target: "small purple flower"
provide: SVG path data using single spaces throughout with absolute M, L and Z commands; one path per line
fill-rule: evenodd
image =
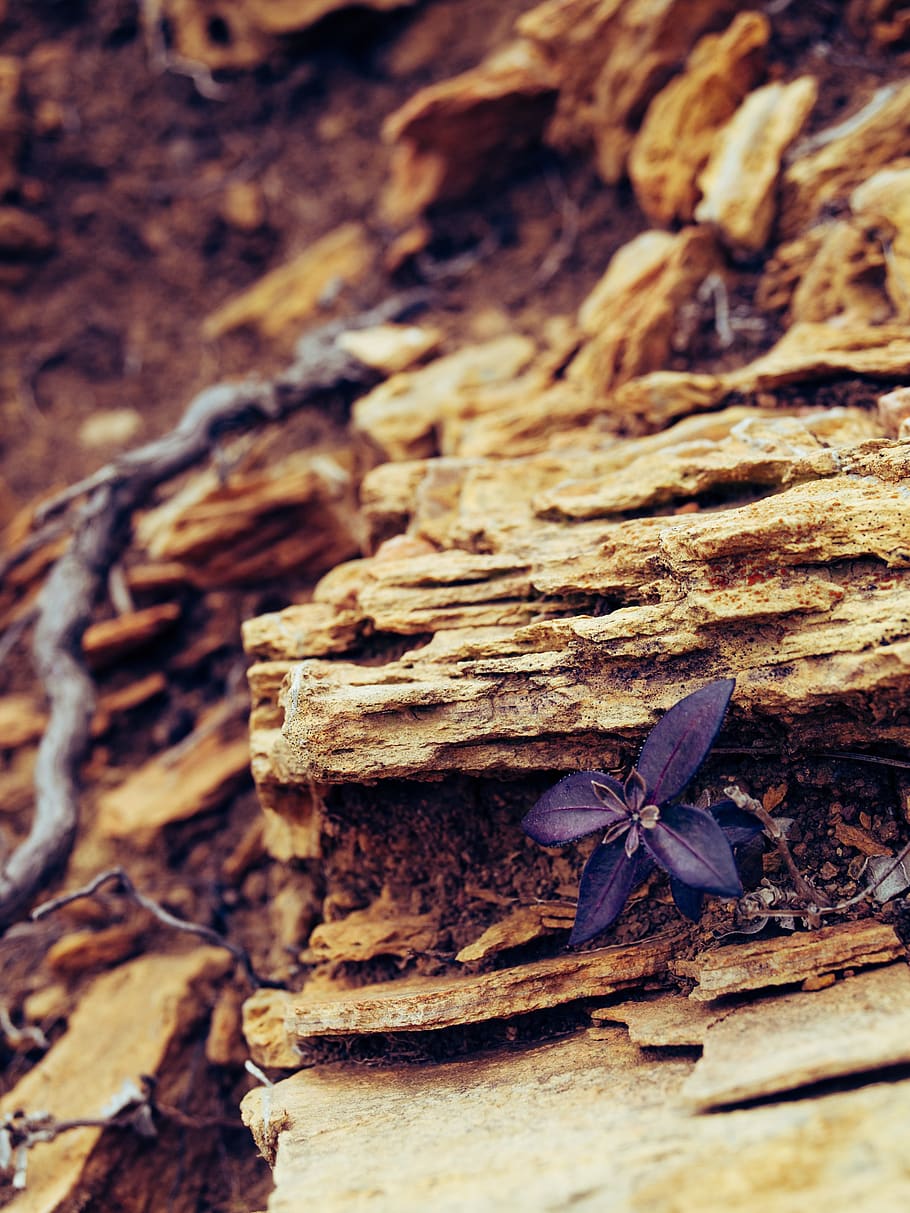
M 542 797 L 521 822 L 528 836 L 544 845 L 564 844 L 594 831 L 603 832 L 603 838 L 590 857 L 581 877 L 577 913 L 569 944 L 583 943 L 607 928 L 620 913 L 630 893 L 644 880 L 655 864 L 669 872 L 674 899 L 684 915 L 698 919 L 703 891 L 730 897 L 742 896 L 742 887 L 731 847 L 761 831 L 761 826 L 726 801 L 709 811 L 674 802 L 706 757 L 719 730 L 736 682 L 731 678 L 709 684 L 679 701 L 662 717 L 644 742 L 638 762 L 623 783 L 600 770 L 569 774 Z

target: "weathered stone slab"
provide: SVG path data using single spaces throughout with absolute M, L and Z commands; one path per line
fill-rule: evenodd
M 910 1062 L 910 969 L 903 963 L 848 977 L 812 994 L 799 992 L 743 1006 L 704 1028 L 704 1053 L 682 1090 L 688 1104 L 700 1109 L 732 1104 L 788 1091 L 844 1075 L 866 1073 Z
M 697 1001 L 710 1001 L 727 995 L 796 983 L 828 973 L 885 964 L 904 956 L 904 947 L 892 927 L 872 920 L 863 920 L 775 938 L 706 951 L 691 960 L 681 959 L 671 962 L 671 970 L 681 976 L 693 978 L 699 983 L 690 996 Z
M 814 77 L 803 77 L 788 84 L 770 83 L 750 93 L 718 137 L 706 167 L 697 181 L 703 196 L 695 210 L 696 221 L 716 224 L 727 242 L 735 248 L 755 252 L 763 248 L 769 237 L 776 212 L 778 178 L 784 153 L 801 128 L 816 100 L 818 87 Z
M 701 194 L 695 181 L 710 156 L 718 134 L 759 78 L 764 66 L 764 50 L 771 32 L 770 21 L 758 10 L 740 12 L 722 33 L 705 35 L 695 46 L 682 73 L 672 79 L 651 102 L 633 145 L 629 160 L 629 172 L 639 203 L 652 222 L 665 226 L 677 219 L 690 223 Z
M 143 1075 L 156 1075 L 175 1041 L 197 1022 L 208 1005 L 200 992 L 233 963 L 221 949 L 197 948 L 185 953 L 143 956 L 98 978 L 81 997 L 69 1020 L 66 1032 L 37 1064 L 0 1100 L 0 1115 L 20 1109 L 30 1114 L 49 1113 L 60 1121 L 102 1117 L 105 1109 L 121 1092 L 125 1083 L 137 1084 Z M 102 1128 L 88 1127 L 70 1131 L 29 1151 L 28 1186 L 3 1206 L 12 1213 L 47 1213 L 86 1206 L 100 1186 L 106 1170 L 118 1165 L 115 1151 L 102 1158 Z M 123 1031 L 124 1024 L 132 1025 L 133 1031 Z
M 867 1207 L 872 1193 L 876 1209 L 900 1210 L 910 1199 L 905 1160 L 905 1123 L 910 1111 L 910 1082 L 883 1083 L 814 1099 L 696 1117 L 681 1106 L 679 1091 L 693 1064 L 678 1058 L 657 1060 L 629 1043 L 620 1028 L 606 1041 L 590 1033 L 523 1051 L 515 1050 L 430 1067 L 396 1066 L 380 1069 L 337 1065 L 307 1069 L 271 1087 L 254 1089 L 243 1102 L 243 1116 L 274 1171 L 276 1187 L 269 1201 L 269 1213 L 299 1213 L 303 1193 L 317 1192 L 323 1213 L 345 1213 L 354 1207 L 367 1213 L 423 1213 L 431 1204 L 436 1213 L 514 1213 L 515 1208 L 537 1213 L 570 1207 L 586 1213 L 674 1213 L 695 1208 L 710 1213 L 791 1213 L 800 1207 L 845 1210 Z M 338 1167 L 340 1141 L 348 1164 Z
M 436 1030 L 521 1015 L 578 1000 L 603 996 L 639 984 L 665 970 L 680 937 L 677 931 L 632 944 L 560 956 L 479 975 L 436 978 L 411 978 L 348 990 L 298 994 L 266 989 L 258 991 L 244 1004 L 245 1034 L 254 1056 L 263 1064 L 283 1064 L 271 1059 L 286 1055 L 294 1043 L 316 1037 Z
M 781 235 L 790 238 L 806 228 L 825 206 L 837 199 L 846 199 L 854 188 L 899 157 L 905 155 L 910 124 L 910 83 L 882 85 L 865 105 L 834 126 L 816 134 L 802 146 L 793 148 L 791 162 L 782 175 Z
M 689 1047 L 702 1045 L 709 1026 L 730 1012 L 729 1008 L 720 1009 L 712 1005 L 697 1002 L 683 995 L 675 994 L 664 994 L 654 999 L 625 1002 L 591 1010 L 591 1019 L 596 1024 L 607 1024 L 623 1023 L 628 1029 L 629 1039 L 640 1046 Z

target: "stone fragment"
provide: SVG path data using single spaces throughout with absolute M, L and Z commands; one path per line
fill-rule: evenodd
M 621 1023 L 627 1026 L 630 1040 L 638 1045 L 648 1047 L 693 1047 L 702 1045 L 709 1026 L 731 1012 L 729 1008 L 720 1009 L 677 994 L 663 994 L 654 999 L 626 1002 L 593 1009 L 590 1016 L 595 1024 Z
M 603 521 L 623 499 L 609 495 L 613 448 L 586 466 L 578 454 L 571 460 L 583 493 L 576 497 L 559 460 L 547 465 L 554 489 L 545 497 L 539 480 L 519 461 L 504 465 L 483 496 L 450 513 L 436 534 L 439 554 L 399 560 L 355 562 L 325 579 L 316 593 L 345 612 L 397 636 L 437 632 L 434 640 L 385 665 L 315 658 L 299 663 L 271 662 L 255 668 L 254 752 L 263 755 L 258 775 L 283 785 L 412 777 L 448 769 L 494 772 L 603 765 L 609 733 L 638 741 L 660 707 L 683 696 L 688 675 L 673 676 L 673 662 L 649 675 L 644 706 L 640 664 L 655 647 L 682 663 L 706 648 L 715 664 L 701 666 L 704 679 L 734 668 L 739 680 L 735 706 L 749 712 L 753 734 L 758 720 L 785 717 L 804 744 L 835 745 L 830 706 L 835 699 L 854 704 L 837 718 L 837 745 L 848 746 L 872 727 L 849 686 L 876 696 L 881 712 L 876 736 L 888 735 L 887 714 L 895 712 L 893 737 L 903 737 L 898 699 L 905 644 L 893 631 L 907 606 L 910 584 L 897 556 L 910 541 L 901 493 L 901 449 L 865 441 L 832 455 L 820 415 L 815 436 L 789 418 L 739 432 L 753 455 L 769 461 L 775 446 L 811 474 L 744 505 L 722 510 Z M 608 594 L 615 604 L 609 613 L 566 612 L 567 604 Z M 462 529 L 502 556 L 451 550 Z M 656 439 L 639 440 L 672 467 L 675 451 Z M 786 619 L 786 631 L 771 642 L 761 629 L 773 619 Z M 542 518 L 519 503 L 531 491 L 551 516 Z M 847 576 L 843 561 L 869 561 L 867 582 L 855 563 Z M 276 697 L 283 676 L 284 729 Z M 848 422 L 849 413 L 829 416 L 832 426 Z M 579 641 L 591 657 L 579 669 Z M 691 458 L 696 468 L 705 457 L 697 447 Z M 412 525 L 424 525 L 419 509 Z
M 581 520 L 624 515 L 637 510 L 683 501 L 736 485 L 782 488 L 798 481 L 835 474 L 839 466 L 836 452 L 841 442 L 830 443 L 824 418 L 773 418 L 744 409 L 683 421 L 671 431 L 619 444 L 610 453 L 605 451 L 587 476 L 582 462 L 576 459 L 576 474 L 536 494 L 533 505 L 538 516 Z M 856 411 L 854 436 L 858 440 L 876 435 L 876 427 L 867 414 Z M 843 438 L 849 432 L 845 424 Z
M 15 749 L 38 740 L 43 733 L 47 720 L 47 714 L 31 694 L 23 692 L 7 694 L 0 699 L 0 751 L 7 749 Z
M 97 827 L 102 836 L 110 838 L 128 838 L 140 847 L 150 845 L 165 825 L 186 819 L 215 807 L 223 801 L 248 772 L 250 757 L 249 743 L 246 737 L 227 742 L 215 731 L 199 725 L 196 736 L 192 735 L 173 748 L 151 759 L 118 785 L 99 797 Z
M 295 257 L 270 272 L 208 316 L 202 324 L 203 335 L 211 341 L 241 326 L 252 326 L 266 337 L 275 338 L 299 330 L 318 312 L 323 301 L 336 293 L 339 287 L 356 283 L 365 276 L 374 259 L 374 250 L 365 228 L 359 223 L 348 223 L 332 230 Z
M 421 90 L 385 121 L 382 138 L 392 146 L 390 179 L 380 201 L 387 221 L 404 226 L 433 202 L 460 197 L 510 163 L 523 149 L 539 140 L 553 104 L 554 75 L 543 54 L 530 43 L 518 39 L 493 54 L 474 69 Z
M 378 1069 L 340 1064 L 308 1068 L 268 1088 L 258 1087 L 245 1096 L 241 1114 L 275 1173 L 269 1213 L 297 1213 L 302 1193 L 318 1192 L 321 1213 L 346 1213 L 355 1201 L 361 1213 L 423 1213 L 430 1205 L 441 1213 L 480 1208 L 489 1213 L 538 1213 L 567 1208 L 609 1209 L 613 1213 L 673 1213 L 693 1209 L 711 1213 L 790 1213 L 799 1208 L 845 1210 L 867 1208 L 871 1192 L 877 1209 L 899 1210 L 910 1200 L 905 1161 L 905 1124 L 910 1112 L 910 1082 L 883 1082 L 856 1090 L 699 1117 L 680 1105 L 679 1090 L 693 1064 L 683 1058 L 654 1058 L 616 1035 L 608 1044 L 588 1033 L 538 1046 L 427 1066 L 399 1065 Z M 338 1168 L 340 1140 L 349 1166 Z
M 799 278 L 792 295 L 790 314 L 794 322 L 821 322 L 837 318 L 839 323 L 848 326 L 881 324 L 893 317 L 893 311 L 888 298 L 878 282 L 885 274 L 885 257 L 881 242 L 875 235 L 851 221 L 842 220 L 811 229 L 811 235 L 797 239 L 787 248 L 777 251 L 781 260 L 792 253 L 793 270 L 799 269 Z M 809 245 L 806 258 L 799 267 L 799 249 L 800 245 Z
M 878 89 L 866 104 L 843 121 L 818 133 L 792 149 L 790 161 L 782 174 L 779 230 L 782 237 L 791 238 L 805 230 L 824 208 L 837 200 L 846 201 L 852 191 L 878 170 L 887 167 L 898 158 L 906 155 L 910 125 L 910 82 L 885 85 Z
M 877 403 L 877 412 L 885 431 L 889 436 L 896 437 L 906 440 L 910 435 L 908 431 L 908 422 L 910 422 L 910 388 L 905 387 L 895 389 L 879 397 Z
M 689 227 L 676 234 L 654 231 L 645 232 L 624 245 L 613 257 L 606 272 L 579 309 L 579 324 L 588 340 L 567 370 L 568 379 L 599 399 L 626 381 L 662 367 L 668 357 L 682 304 L 692 298 L 705 278 L 719 267 L 719 254 L 712 234 L 703 227 Z
M 751 92 L 719 135 L 707 164 L 697 183 L 703 197 L 694 211 L 697 222 L 715 224 L 726 241 L 735 249 L 757 252 L 767 243 L 776 214 L 777 182 L 784 154 L 799 132 L 816 100 L 818 85 L 814 77 L 806 76 L 787 84 L 771 83 Z
M 355 910 L 339 921 L 322 922 L 312 931 L 304 957 L 306 963 L 327 963 L 333 965 L 344 963 L 362 963 L 378 956 L 405 958 L 434 947 L 438 930 L 438 915 L 409 913 L 393 903 L 386 890 L 378 900 L 363 910 Z
M 771 350 L 753 361 L 724 374 L 710 375 L 688 372 L 659 371 L 642 375 L 621 385 L 604 400 L 602 410 L 626 422 L 658 429 L 679 416 L 714 408 L 733 392 L 747 395 L 796 383 L 808 383 L 841 375 L 867 376 L 871 378 L 900 379 L 910 361 L 910 344 L 905 326 L 895 325 L 802 323 L 793 324 Z
M 519 1015 L 639 985 L 664 970 L 680 938 L 676 932 L 627 945 L 565 955 L 475 976 L 412 978 L 326 994 L 259 990 L 245 1003 L 245 1035 L 255 1058 L 265 1065 L 288 1048 L 274 1034 L 283 1035 L 291 1044 L 314 1037 L 355 1035 L 407 1031 L 430 1031 Z
M 701 193 L 695 181 L 709 159 L 717 135 L 758 80 L 764 68 L 764 50 L 771 32 L 767 16 L 755 10 L 740 12 L 722 33 L 705 35 L 692 50 L 684 71 L 672 79 L 651 102 L 633 145 L 629 160 L 629 174 L 641 207 L 653 224 L 668 226 L 676 220 L 691 222 Z
M 247 620 L 242 624 L 244 645 L 248 652 L 265 661 L 272 658 L 301 657 L 319 654 L 342 653 L 352 648 L 362 630 L 361 620 L 353 610 L 346 614 L 333 603 L 311 602 L 287 607 L 281 611 Z
M 155 0 L 142 6 L 142 18 L 150 41 L 161 37 L 159 25 L 166 23 L 175 51 L 180 57 L 213 70 L 253 68 L 276 52 L 279 36 L 302 32 L 332 13 L 355 7 L 350 0 Z M 359 0 L 358 6 L 379 11 L 386 11 L 408 6 L 414 0 Z
M 885 964 L 904 956 L 904 948 L 892 927 L 870 920 L 863 920 L 704 952 L 691 960 L 680 959 L 671 962 L 670 967 L 677 975 L 694 978 L 698 983 L 690 997 L 699 1001 L 710 1001 L 731 994 L 798 983 L 813 975 Z
M 112 924 L 97 930 L 84 929 L 69 932 L 56 941 L 47 952 L 45 962 L 57 976 L 71 979 L 93 969 L 116 966 L 134 953 L 148 924 L 137 920 Z
M 898 166 L 881 170 L 870 177 L 854 190 L 850 200 L 853 215 L 865 230 L 873 229 L 888 252 L 885 261 L 886 289 L 896 317 L 905 320 L 910 316 L 910 165 L 905 158 Z
M 142 425 L 142 418 L 137 410 L 129 408 L 99 410 L 91 413 L 79 427 L 77 437 L 79 444 L 88 449 L 122 446 L 126 446 L 138 433 Z
M 858 325 L 794 324 L 768 353 L 743 367 L 727 373 L 722 380 L 725 391 L 754 392 L 798 382 L 830 377 L 839 374 L 885 378 L 901 376 L 900 366 L 910 361 L 910 344 L 906 328 L 898 324 L 884 325 Z
M 439 329 L 403 324 L 386 324 L 366 329 L 350 330 L 340 335 L 336 342 L 340 347 L 365 364 L 385 374 L 390 375 L 406 370 L 429 354 L 436 353 L 443 335 Z
M 331 449 L 288 453 L 253 449 L 239 449 L 230 472 L 224 477 L 212 468 L 195 473 L 161 505 L 139 517 L 136 529 L 137 542 L 155 559 L 164 563 L 179 562 L 185 570 L 184 579 L 202 590 L 260 582 L 305 569 L 316 574 L 352 556 L 359 548 L 352 476 L 340 453 Z
M 242 1004 L 245 996 L 237 986 L 227 985 L 221 990 L 213 1007 L 210 1026 L 205 1047 L 206 1060 L 213 1066 L 241 1066 L 248 1058 L 248 1051 L 242 1033 Z
M 848 977 L 810 994 L 801 991 L 741 1006 L 705 1028 L 704 1053 L 682 1090 L 685 1101 L 700 1110 L 765 1097 L 849 1074 L 868 1073 L 910 1062 L 910 969 L 903 963 Z
M 95 979 L 70 1016 L 66 1032 L 43 1058 L 0 1099 L 0 1115 L 20 1110 L 33 1115 L 44 1112 L 62 1120 L 104 1117 L 106 1106 L 119 1097 L 127 1083 L 138 1084 L 143 1075 L 158 1076 L 168 1057 L 206 1011 L 213 982 L 234 963 L 222 949 L 197 948 L 192 951 L 143 956 Z M 44 1213 L 87 1206 L 100 1194 L 106 1174 L 121 1161 L 119 1140 L 104 1135 L 101 1128 L 85 1127 L 59 1135 L 55 1140 L 35 1146 L 29 1153 L 28 1186 L 3 1206 L 12 1213 Z
M 554 929 L 570 929 L 575 915 L 575 907 L 568 903 L 552 902 L 540 902 L 534 905 L 520 906 L 514 909 L 503 918 L 487 927 L 478 938 L 457 953 L 456 960 L 460 963 L 470 963 L 484 960 L 502 951 L 521 946 L 544 937 Z M 559 927 L 553 928 L 553 922 L 559 922 Z
M 854 849 L 867 856 L 882 855 L 889 855 L 893 852 L 888 847 L 880 842 L 866 830 L 842 821 L 837 821 L 834 828 L 834 836 L 841 843 Z
M 470 406 L 471 400 L 493 385 L 510 380 L 530 362 L 535 352 L 534 343 L 524 336 L 511 334 L 476 346 L 469 346 L 414 371 L 394 376 L 359 399 L 354 406 L 354 421 L 357 429 L 369 438 L 386 459 L 406 459 L 435 454 L 437 443 L 435 433 L 445 413 Z
M 126 655 L 151 644 L 172 628 L 180 617 L 181 609 L 179 603 L 167 602 L 131 612 L 92 624 L 85 630 L 82 640 L 82 648 L 89 663 L 95 670 L 109 665 Z
M 652 98 L 683 61 L 700 35 L 734 17 L 738 6 L 725 0 L 547 0 L 520 16 L 515 29 L 544 50 L 558 74 L 559 93 L 555 113 L 547 131 L 546 140 L 561 150 L 593 147 L 600 176 L 610 184 L 621 180 L 642 114 Z

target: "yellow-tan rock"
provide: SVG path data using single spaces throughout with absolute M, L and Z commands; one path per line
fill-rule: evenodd
M 777 183 L 784 153 L 800 131 L 816 100 L 818 85 L 814 77 L 806 76 L 787 84 L 771 83 L 751 92 L 718 136 L 709 160 L 697 183 L 703 197 L 694 211 L 697 222 L 714 224 L 733 248 L 756 252 L 767 243 L 777 208 Z
M 197 948 L 187 952 L 143 956 L 95 979 L 70 1016 L 66 1032 L 46 1055 L 0 1100 L 0 1115 L 20 1110 L 32 1115 L 48 1113 L 60 1121 L 102 1118 L 108 1105 L 122 1097 L 128 1083 L 138 1091 L 142 1075 L 157 1076 L 169 1058 L 177 1056 L 177 1046 L 208 1009 L 212 984 L 233 962 L 222 949 Z M 88 1127 L 61 1134 L 55 1140 L 37 1145 L 29 1152 L 27 1187 L 3 1207 L 14 1213 L 43 1213 L 66 1208 L 83 1207 L 102 1192 L 106 1174 L 118 1165 L 120 1155 L 100 1127 Z M 167 1159 L 158 1155 L 158 1166 L 170 1171 Z M 134 1031 L 122 1031 L 123 1023 L 134 1025 Z
M 683 1057 L 661 1058 L 626 1041 L 620 1028 L 606 1041 L 594 1031 L 530 1048 L 490 1053 L 430 1066 L 400 1065 L 375 1068 L 339 1064 L 310 1068 L 246 1096 L 241 1112 L 273 1170 L 276 1186 L 269 1203 L 270 1213 L 292 1213 L 300 1207 L 300 1192 L 319 1191 L 323 1213 L 343 1213 L 355 1198 L 363 1213 L 381 1213 L 392 1205 L 400 1213 L 419 1213 L 427 1208 L 541 1212 L 580 1203 L 621 1213 L 673 1213 L 696 1207 L 708 1213 L 792 1213 L 796 1181 L 799 1198 L 818 1208 L 861 1208 L 873 1191 L 879 1208 L 903 1209 L 910 1195 L 904 1160 L 904 1122 L 910 1113 L 910 1082 L 898 1078 L 803 1099 L 694 1117 L 681 1103 L 680 1092 L 695 1063 Z M 338 1167 L 338 1141 L 343 1140 L 350 1166 Z
M 555 112 L 547 132 L 547 140 L 560 149 L 592 147 L 602 180 L 612 184 L 621 179 L 642 113 L 663 82 L 683 62 L 700 34 L 734 16 L 737 6 L 724 0 L 557 0 L 547 0 L 518 18 L 517 31 L 543 48 L 559 75 L 559 94 Z
M 889 254 L 885 257 L 886 289 L 897 318 L 906 319 L 910 314 L 910 162 L 903 160 L 893 167 L 881 170 L 862 183 L 851 195 L 851 209 L 858 223 L 866 229 L 873 228 Z
M 510 162 L 523 148 L 539 140 L 552 107 L 555 78 L 542 53 L 531 43 L 517 39 L 470 71 L 421 90 L 387 119 L 382 130 L 385 141 L 393 146 L 390 179 L 382 199 L 382 210 L 389 221 L 402 226 L 435 201 L 465 195 L 480 181 Z
M 853 190 L 878 170 L 886 167 L 899 157 L 906 155 L 908 134 L 910 130 L 910 83 L 882 85 L 865 105 L 838 124 L 813 136 L 811 140 L 792 149 L 792 159 L 783 172 L 781 182 L 780 234 L 786 238 L 792 238 L 808 227 L 826 205 L 838 200 L 846 201 Z
M 676 234 L 649 230 L 627 243 L 614 256 L 602 278 L 580 308 L 579 319 L 582 331 L 589 339 L 573 361 L 567 373 L 569 380 L 599 398 L 628 380 L 665 366 L 683 303 L 691 298 L 705 278 L 720 265 L 718 250 L 712 234 L 703 227 L 689 227 Z
M 641 207 L 653 224 L 668 226 L 675 220 L 691 222 L 701 194 L 696 182 L 713 149 L 718 134 L 759 79 L 763 69 L 764 49 L 770 35 L 770 23 L 765 15 L 757 11 L 740 12 L 726 30 L 719 34 L 707 34 L 698 42 L 689 57 L 684 71 L 669 82 L 651 102 L 629 156 L 629 174 Z
M 181 57 L 214 70 L 248 68 L 258 65 L 276 50 L 278 36 L 302 32 L 330 14 L 353 6 L 349 0 L 155 0 L 154 4 L 143 6 L 142 14 L 150 34 L 155 34 L 155 24 L 165 19 L 171 31 L 176 51 Z M 407 6 L 414 0 L 363 0 L 363 7 L 384 11 Z
M 365 275 L 374 258 L 374 250 L 364 227 L 357 223 L 348 223 L 329 232 L 291 260 L 271 271 L 239 295 L 225 303 L 205 319 L 201 330 L 207 338 L 214 339 L 242 326 L 256 327 L 264 336 L 275 338 L 290 329 L 292 334 L 316 313 L 326 292 L 337 290 L 337 284 L 354 284 Z

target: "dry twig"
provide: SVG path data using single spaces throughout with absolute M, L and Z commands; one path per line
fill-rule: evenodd
M 37 920 L 77 900 L 94 896 L 103 885 L 112 881 L 118 881 L 124 894 L 166 926 L 195 936 L 214 946 L 226 949 L 241 966 L 249 982 L 257 989 L 264 986 L 279 987 L 280 983 L 261 978 L 256 972 L 245 949 L 233 943 L 212 928 L 176 917 L 155 901 L 138 891 L 123 867 L 115 867 L 100 873 L 84 886 L 49 900 L 34 909 L 31 916 L 33 920 Z
M 763 824 L 766 834 L 774 843 L 791 877 L 798 902 L 781 910 L 764 905 L 749 905 L 748 896 L 740 902 L 740 909 L 747 917 L 778 918 L 805 917 L 813 928 L 820 925 L 821 917 L 827 914 L 841 913 L 873 897 L 895 874 L 903 872 L 905 863 L 910 855 L 910 843 L 904 846 L 890 861 L 882 863 L 877 874 L 869 884 L 853 897 L 834 903 L 829 902 L 799 871 L 780 826 L 758 801 L 735 786 L 724 788 L 724 792 L 739 807 L 754 814 Z
M 366 386 L 376 381 L 376 373 L 339 347 L 335 339 L 346 329 L 366 327 L 400 316 L 424 302 L 425 292 L 413 292 L 395 297 L 349 321 L 328 324 L 300 339 L 294 361 L 277 379 L 218 384 L 203 391 L 190 404 L 177 426 L 169 433 L 126 454 L 46 503 L 35 523 L 39 525 L 80 498 L 85 498 L 72 520 L 72 542 L 53 567 L 38 599 L 38 619 L 33 642 L 34 661 L 50 702 L 49 723 L 38 752 L 35 776 L 35 813 L 30 833 L 0 871 L 0 926 L 9 924 L 18 916 L 51 871 L 65 861 L 73 845 L 78 821 L 77 766 L 85 751 L 94 707 L 94 685 L 81 656 L 81 641 L 94 602 L 127 541 L 132 514 L 154 488 L 206 456 L 224 432 L 284 418 L 321 393 L 346 385 Z
M 54 1140 L 62 1134 L 84 1128 L 118 1128 L 131 1130 L 143 1137 L 156 1137 L 155 1117 L 168 1121 L 185 1130 L 208 1130 L 214 1128 L 240 1128 L 239 1121 L 221 1117 L 195 1117 L 157 1101 L 154 1096 L 154 1078 L 142 1076 L 140 1085 L 128 1079 L 113 1100 L 98 1116 L 61 1120 L 47 1113 L 17 1111 L 0 1118 L 0 1173 L 12 1171 L 12 1187 L 21 1192 L 27 1185 L 28 1153 L 34 1146 Z

